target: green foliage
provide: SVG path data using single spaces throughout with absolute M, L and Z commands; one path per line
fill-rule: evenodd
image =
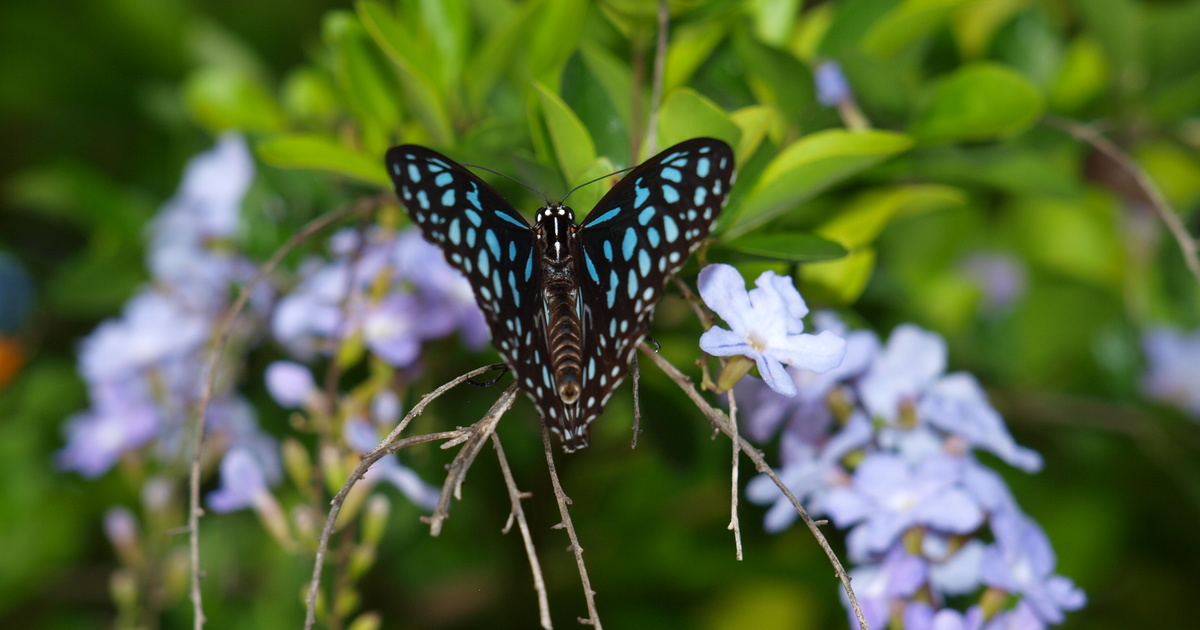
M 1158 187 L 1194 235 L 1200 194 L 1200 2 L 957 0 L 733 1 L 673 2 L 659 101 L 654 100 L 656 16 L 653 3 L 636 1 L 366 0 L 355 4 L 308 2 L 265 10 L 184 3 L 89 2 L 82 19 L 65 9 L 17 3 L 0 10 L 0 63 L 13 75 L 0 89 L 6 161 L 0 249 L 24 260 L 38 282 L 39 311 L 21 337 L 30 357 L 17 381 L 0 389 L 0 548 L 12 551 L 0 570 L 0 626 L 109 627 L 107 576 L 114 562 L 96 523 L 109 503 L 137 504 L 136 492 L 103 482 L 97 493 L 50 471 L 62 419 L 87 403 L 66 366 L 77 341 L 143 282 L 142 233 L 156 206 L 170 195 L 184 159 L 222 131 L 247 133 L 265 167 L 244 220 L 267 253 L 308 219 L 361 195 L 389 190 L 381 154 L 394 143 L 419 143 L 522 179 L 554 198 L 690 136 L 717 136 L 735 147 L 740 174 L 706 256 L 792 272 L 812 307 L 837 307 L 880 328 L 912 320 L 949 336 L 953 365 L 981 374 L 1020 439 L 1045 452 L 1051 471 L 1017 489 L 1032 513 L 1048 522 L 1064 568 L 1101 604 L 1068 618 L 1073 627 L 1183 626 L 1191 619 L 1179 606 L 1144 604 L 1144 595 L 1177 605 L 1197 582 L 1195 522 L 1200 515 L 1195 426 L 1164 410 L 1138 406 L 1139 332 L 1153 322 L 1200 325 L 1197 288 L 1128 177 L 1054 122 L 1066 117 L 1096 123 Z M 619 395 L 596 427 L 596 444 L 564 466 L 604 607 L 616 627 L 836 627 L 845 621 L 823 561 L 803 531 L 770 538 L 755 532 L 762 510 L 742 505 L 749 559 L 734 564 L 727 534 L 727 443 L 709 441 L 702 421 L 660 413 L 641 420 L 648 433 L 636 453 L 626 450 L 628 402 Z M 355 558 L 363 599 L 335 603 L 345 611 L 383 610 L 383 627 L 532 626 L 534 603 L 518 542 L 496 534 L 509 508 L 498 483 L 474 477 L 444 539 L 431 540 L 415 525 L 416 511 L 396 506 L 371 558 Z M 244 540 L 268 540 L 249 518 L 223 522 L 206 541 L 215 551 L 206 590 L 214 627 L 294 627 L 307 563 Z M 535 486 L 532 513 L 558 625 L 572 624 L 581 607 L 544 486 Z M 982 252 L 1009 255 L 1026 272 L 1022 296 L 995 308 L 965 263 Z M 667 355 L 694 346 L 698 327 L 680 300 L 660 306 L 654 332 Z M 513 418 L 509 450 L 523 487 L 541 483 L 536 429 Z M 845 70 L 854 102 L 832 107 L 818 102 L 813 68 L 832 59 Z M 676 409 L 678 393 L 647 374 L 642 409 Z M 482 404 L 477 396 L 430 415 L 442 428 L 460 424 Z M 164 603 L 163 628 L 190 626 L 186 603 L 179 597 Z M 433 385 L 459 366 L 448 347 L 427 365 Z M 595 183 L 570 197 L 581 215 L 604 193 Z M 420 453 L 410 463 L 435 479 L 445 461 Z M 526 191 L 489 176 L 520 207 L 530 207 Z M 87 581 L 86 606 L 62 594 Z M 272 417 L 273 431 L 289 435 L 288 418 Z M 122 469 L 110 476 L 138 480 L 146 471 Z M 226 600 L 242 584 L 262 591 Z

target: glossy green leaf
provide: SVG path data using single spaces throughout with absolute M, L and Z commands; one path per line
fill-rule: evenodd
M 596 151 L 591 135 L 573 111 L 555 94 L 539 82 L 535 84 L 539 103 L 557 161 L 568 181 L 574 181 L 596 161 Z
M 1009 21 L 1013 15 L 1028 5 L 1028 0 L 983 0 L 964 4 L 953 13 L 951 26 L 960 50 L 965 58 L 973 60 L 983 56 L 987 51 L 997 30 Z
M 710 20 L 681 26 L 674 31 L 668 47 L 664 70 L 664 91 L 670 91 L 686 84 L 692 77 L 698 68 L 710 57 L 717 46 L 728 33 L 730 22 L 722 20 Z
M 717 105 L 705 97 L 690 89 L 682 88 L 671 93 L 664 102 L 659 112 L 659 150 L 694 137 L 713 137 L 724 141 L 735 147 L 739 146 L 741 131 L 737 124 Z
M 339 88 L 344 95 L 352 113 L 362 121 L 386 128 L 397 127 L 400 117 L 400 101 L 392 75 L 377 54 L 364 27 L 353 14 L 338 11 L 329 14 L 324 23 L 324 35 L 334 52 L 334 64 L 339 83 Z
M 522 46 L 526 53 L 529 73 L 537 80 L 547 85 L 556 87 L 561 69 L 583 38 L 583 28 L 588 9 L 588 3 L 571 0 L 544 0 L 536 14 Z
M 421 121 L 432 143 L 442 145 L 451 143 L 454 135 L 444 103 L 434 81 L 423 71 L 423 64 L 413 57 L 416 53 L 413 49 L 412 42 L 394 16 L 384 7 L 374 2 L 364 1 L 356 5 L 362 25 L 393 64 L 403 89 L 404 103 Z
M 243 72 L 227 67 L 210 67 L 197 70 L 188 77 L 183 86 L 184 101 L 194 119 L 214 133 L 229 129 L 236 129 L 255 132 L 268 132 L 280 130 L 283 125 L 283 115 L 274 99 L 260 83 Z
M 861 41 L 861 50 L 867 54 L 881 58 L 886 58 L 897 54 L 920 39 L 927 38 L 934 30 L 943 26 L 951 12 L 963 5 L 967 0 L 906 0 L 882 16 L 865 33 Z
M 470 110 L 478 115 L 485 112 L 489 95 L 505 75 L 510 72 L 528 32 L 529 24 L 538 7 L 538 2 L 528 2 L 506 12 L 491 23 L 491 27 L 475 47 L 469 62 L 471 80 L 464 85 Z M 489 3 L 489 6 L 504 6 L 500 3 Z
M 800 232 L 786 232 L 748 235 L 729 243 L 723 243 L 721 247 L 740 253 L 775 260 L 804 263 L 837 259 L 847 254 L 846 248 L 836 242 L 810 233 Z
M 791 55 L 781 50 L 766 46 L 756 40 L 744 29 L 736 32 L 733 40 L 735 53 L 745 68 L 745 78 L 760 104 L 773 105 L 783 112 L 788 112 L 787 119 L 797 125 L 803 125 L 809 121 L 809 117 L 819 111 L 815 96 L 815 89 L 811 69 Z
M 769 2 L 752 2 L 748 8 L 753 20 L 754 32 L 760 40 L 774 47 L 782 47 L 789 39 L 796 24 L 796 18 L 802 3 L 798 0 L 777 0 Z
M 1080 35 L 1070 43 L 1060 64 L 1056 79 L 1052 84 L 1048 96 L 1049 106 L 1058 112 L 1074 112 L 1102 94 L 1109 80 L 1108 63 L 1098 43 L 1090 36 Z
M 925 184 L 866 191 L 856 196 L 835 215 L 816 229 L 817 234 L 852 249 L 871 243 L 893 217 L 962 205 L 966 200 L 965 194 L 960 190 L 952 187 L 934 184 Z
M 874 248 L 864 247 L 851 252 L 845 257 L 832 261 L 808 264 L 801 267 L 800 272 L 806 298 L 817 301 L 840 305 L 849 305 L 854 303 L 862 293 L 871 277 L 875 266 L 876 254 Z
M 1117 219 L 1118 210 L 1110 197 L 1099 192 L 1094 192 L 1081 199 L 1022 199 L 1012 207 L 1010 219 L 1016 227 L 1019 243 L 1030 259 L 1065 276 L 1112 287 L 1118 287 L 1128 266 L 1117 228 L 1120 223 Z
M 382 187 L 388 187 L 390 183 L 383 165 L 383 156 L 369 156 L 351 150 L 326 137 L 306 134 L 277 135 L 257 143 L 256 148 L 259 155 L 265 162 L 279 167 L 324 170 Z
M 854 132 L 842 130 L 827 130 L 807 136 L 787 147 L 768 165 L 737 213 L 724 213 L 718 223 L 718 231 L 723 231 L 730 237 L 746 233 L 755 227 L 773 219 L 826 188 L 911 147 L 913 141 L 907 136 L 891 132 L 881 131 Z
M 419 12 L 421 25 L 425 38 L 436 53 L 435 58 L 438 64 L 435 78 L 443 93 L 448 95 L 454 92 L 461 81 L 468 53 L 471 34 L 470 15 L 465 0 L 419 0 Z
M 282 105 L 290 120 L 315 124 L 329 124 L 338 113 L 339 109 L 336 91 L 325 73 L 312 68 L 303 68 L 290 73 L 284 81 L 281 91 Z
M 1042 99 L 1036 88 L 1022 76 L 1006 67 L 994 63 L 980 62 L 963 66 L 944 79 L 935 87 L 929 103 L 911 129 L 912 134 L 923 143 L 988 140 L 1016 135 L 1035 123 L 1042 111 Z
M 761 105 L 745 107 L 730 114 L 730 118 L 738 127 L 741 132 L 740 142 L 734 147 L 735 156 L 743 160 L 754 154 L 768 134 L 773 130 L 780 128 L 782 124 L 781 117 L 775 108 Z
M 614 106 L 624 122 L 626 129 L 632 128 L 633 123 L 632 116 L 633 80 L 628 65 L 600 46 L 586 45 L 580 49 L 582 58 L 588 69 Z

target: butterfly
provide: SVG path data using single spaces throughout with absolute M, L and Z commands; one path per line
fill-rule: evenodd
M 494 345 L 547 426 L 568 453 L 588 445 L 588 424 L 597 417 L 627 373 L 637 346 L 647 335 L 653 308 L 662 296 L 667 277 L 679 270 L 707 235 L 726 201 L 735 176 L 734 154 L 726 142 L 700 137 L 674 145 L 631 170 L 598 203 L 579 225 L 572 209 L 560 203 L 548 203 L 537 211 L 533 227 L 498 192 L 464 166 L 429 148 L 415 145 L 394 146 L 386 152 L 386 165 L 399 198 L 425 238 L 442 249 L 448 263 L 468 277 L 476 299 L 486 317 Z

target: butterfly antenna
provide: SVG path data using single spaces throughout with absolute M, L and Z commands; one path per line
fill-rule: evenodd
M 574 192 L 588 185 L 598 182 L 614 175 L 625 173 L 634 169 L 636 166 L 632 166 L 599 177 L 579 185 L 569 191 L 562 199 L 561 203 L 565 203 L 566 199 Z
M 535 193 L 542 198 L 548 207 L 551 203 L 546 195 L 536 188 L 522 181 L 503 173 L 481 165 L 469 163 L 462 163 L 463 166 L 470 167 L 483 170 L 511 181 L 527 188 Z

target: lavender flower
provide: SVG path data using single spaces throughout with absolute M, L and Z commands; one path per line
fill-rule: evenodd
M 756 281 L 757 288 L 747 292 L 741 274 L 733 266 L 719 264 L 706 267 L 699 276 L 699 290 L 703 301 L 730 325 L 731 331 L 714 326 L 701 336 L 700 345 L 704 351 L 715 356 L 745 356 L 754 360 L 764 381 L 774 390 L 787 396 L 796 396 L 796 386 L 783 367 L 783 363 L 818 372 L 825 372 L 837 366 L 845 355 L 845 341 L 828 331 L 815 335 L 803 333 L 804 325 L 801 318 L 808 313 L 807 306 L 790 281 L 769 271 L 762 274 Z
M 860 562 L 891 547 L 902 533 L 910 527 L 923 526 L 948 533 L 963 534 L 970 532 L 983 522 L 984 512 L 975 500 L 958 485 L 958 464 L 948 456 L 932 457 L 913 465 L 896 455 L 880 452 L 867 456 L 855 470 L 852 486 L 833 488 L 822 503 L 823 509 L 839 528 L 859 524 L 850 531 L 847 541 L 851 559 Z
M 1046 535 L 1038 525 L 1026 516 L 1015 511 L 1003 511 L 992 515 L 991 526 L 997 541 L 985 551 L 981 566 L 982 578 L 985 583 L 1012 593 L 1020 594 L 1039 619 L 1050 624 L 1060 624 L 1064 618 L 1063 612 L 1081 608 L 1086 602 L 1086 595 L 1067 578 L 1053 574 L 1056 559 Z
M 971 256 L 961 263 L 960 268 L 982 291 L 982 306 L 985 312 L 999 312 L 1008 308 L 1025 292 L 1027 281 L 1025 268 L 1019 259 L 1011 255 L 999 253 L 985 253 Z
M 1200 421 L 1200 332 L 1187 333 L 1167 327 L 1149 329 L 1143 336 L 1143 346 L 1146 358 L 1147 370 L 1142 380 L 1142 391 L 1147 397 L 1179 407 L 1196 419 Z
M 340 341 L 361 333 L 368 349 L 388 363 L 403 368 L 417 363 L 424 342 L 460 331 L 468 345 L 478 349 L 488 338 L 486 323 L 476 304 L 468 281 L 445 262 L 441 252 L 423 240 L 415 228 L 395 235 L 377 227 L 362 232 L 342 230 L 330 238 L 334 259 L 326 264 L 315 260 L 306 264 L 298 288 L 280 301 L 272 321 L 273 334 L 298 358 L 306 359 L 318 354 L 334 354 Z
M 317 391 L 315 383 L 310 371 L 306 366 L 290 361 L 275 361 L 268 366 L 265 375 L 267 389 L 271 396 L 282 406 L 289 408 L 297 408 L 303 406 Z
M 252 266 L 232 248 L 216 244 L 234 234 L 242 199 L 253 175 L 253 164 L 244 141 L 235 136 L 225 136 L 213 150 L 194 158 L 175 198 L 167 203 L 155 224 L 148 253 L 153 284 L 129 301 L 120 317 L 106 321 L 80 344 L 79 369 L 89 389 L 91 408 L 74 416 L 67 424 L 67 446 L 56 455 L 60 467 L 94 477 L 105 472 L 124 454 L 153 445 L 158 456 L 170 459 L 182 454 L 182 432 L 199 399 L 206 349 L 219 313 L 227 307 L 230 286 L 244 280 Z M 211 429 L 225 433 L 231 443 L 246 438 L 255 450 L 269 450 L 274 444 L 257 430 L 250 407 L 220 389 L 214 398 L 208 420 Z M 253 335 L 253 330 L 242 330 L 241 335 Z
M 945 374 L 946 346 L 941 337 L 911 325 L 899 326 L 882 349 L 870 333 L 842 332 L 850 341 L 843 366 L 821 376 L 790 371 L 798 396 L 787 399 L 752 381 L 738 389 L 749 431 L 766 440 L 782 427 L 780 478 L 811 513 L 827 515 L 838 527 L 849 529 L 846 539 L 859 601 L 871 627 L 882 627 L 899 616 L 907 628 L 1006 630 L 1018 628 L 1040 629 L 1063 620 L 1063 612 L 1081 607 L 1086 597 L 1066 578 L 1053 574 L 1054 557 L 1040 528 L 1023 514 L 1001 477 L 975 460 L 973 449 L 989 450 L 1026 471 L 1040 467 L 1040 456 L 1015 444 L 974 377 L 965 373 Z M 763 524 L 768 531 L 779 531 L 795 521 L 795 510 L 765 475 L 749 482 L 746 496 L 755 503 L 771 504 Z M 1015 608 L 995 612 L 995 594 L 1017 598 Z M 821 328 L 840 330 L 840 323 L 818 317 Z M 966 610 L 944 607 L 950 598 Z
M 817 90 L 817 100 L 823 105 L 831 107 L 848 100 L 852 97 L 850 87 L 837 61 L 825 61 L 818 64 L 815 70 L 814 79 Z
M 1016 444 L 999 415 L 990 405 L 974 377 L 964 373 L 945 374 L 947 352 L 945 342 L 940 336 L 907 323 L 896 328 L 871 367 L 861 380 L 859 390 L 864 405 L 871 414 L 893 425 L 900 424 L 901 415 L 906 409 L 913 414 L 915 420 L 927 422 L 930 426 L 965 440 L 968 444 L 991 451 L 1012 465 L 1027 471 L 1035 471 L 1041 468 L 1041 458 L 1037 453 Z

